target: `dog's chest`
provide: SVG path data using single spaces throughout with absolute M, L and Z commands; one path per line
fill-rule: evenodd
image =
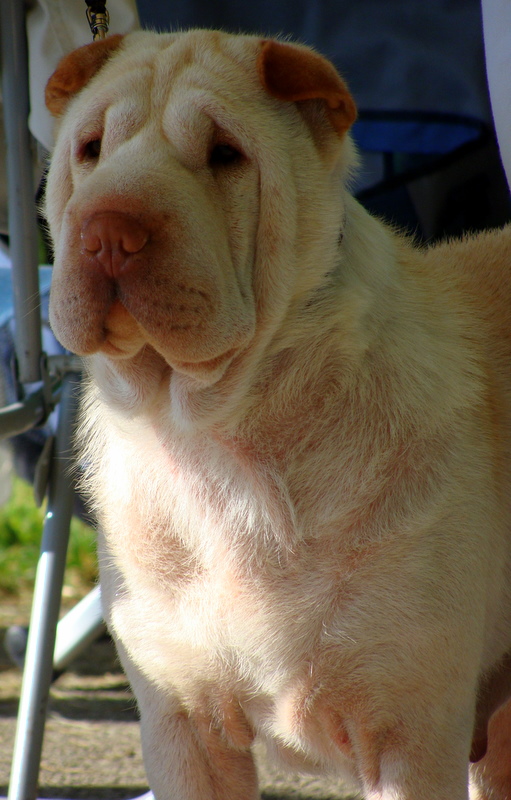
M 218 662 L 228 666 L 231 657 L 247 676 L 261 674 L 261 664 L 273 684 L 283 664 L 304 658 L 296 643 L 310 641 L 314 629 L 321 628 L 323 611 L 332 607 L 332 586 L 336 578 L 328 559 L 310 558 L 292 540 L 297 538 L 299 522 L 294 516 L 285 485 L 274 471 L 252 464 L 246 454 L 239 460 L 215 446 L 192 452 L 163 450 L 154 446 L 151 452 L 116 452 L 105 465 L 105 480 L 113 493 L 103 519 L 108 561 L 113 565 L 126 589 L 113 600 L 114 625 L 122 639 L 127 639 L 139 662 L 150 660 L 159 673 L 174 672 L 169 681 L 198 683 L 200 674 L 210 674 L 212 654 L 217 654 Z M 105 570 L 106 581 L 113 571 Z
M 204 572 L 215 576 L 257 571 L 258 565 L 265 570 L 281 562 L 283 553 L 294 546 L 298 533 L 298 521 L 294 502 L 289 493 L 288 478 L 275 463 L 258 457 L 247 447 L 230 448 L 211 439 L 162 444 L 146 433 L 125 441 L 113 440 L 100 465 L 99 474 L 103 496 L 104 525 L 112 547 L 136 555 L 148 576 L 158 577 L 164 568 L 185 579 Z M 234 586 L 234 578 L 227 581 Z

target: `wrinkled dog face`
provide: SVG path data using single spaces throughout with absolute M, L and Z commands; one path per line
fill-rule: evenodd
M 206 384 L 218 381 L 237 354 L 249 347 L 264 316 L 283 314 L 296 288 L 296 277 L 290 271 L 298 238 L 326 225 L 333 212 L 328 210 L 326 192 L 317 198 L 316 209 L 300 218 L 296 194 L 310 190 L 290 178 L 301 160 L 317 164 L 311 185 L 323 185 L 355 112 L 350 96 L 330 64 L 308 50 L 259 39 L 196 31 L 185 34 L 158 35 L 141 33 L 88 46 L 65 58 L 47 86 L 47 104 L 57 116 L 63 115 L 47 186 L 47 215 L 55 246 L 55 270 L 51 300 L 51 324 L 62 345 L 81 355 L 101 354 L 119 365 L 146 356 Z M 301 113 L 294 104 L 285 115 L 277 98 L 301 101 Z M 300 75 L 300 63 L 308 84 L 299 88 L 288 75 Z M 315 70 L 323 73 L 311 87 L 311 59 Z M 302 140 L 295 153 L 288 152 L 292 138 Z

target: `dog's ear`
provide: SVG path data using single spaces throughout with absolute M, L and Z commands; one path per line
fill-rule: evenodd
M 263 86 L 271 95 L 280 100 L 300 103 L 304 101 L 317 100 L 323 101 L 330 123 L 339 135 L 343 135 L 355 121 L 357 114 L 355 103 L 347 87 L 331 62 L 304 46 L 285 43 L 274 40 L 263 40 L 257 62 L 258 75 Z
M 119 33 L 80 47 L 62 58 L 55 71 L 49 79 L 45 91 L 45 102 L 50 112 L 57 117 L 61 115 L 71 97 L 84 87 L 106 62 L 114 50 L 118 48 L 123 38 Z

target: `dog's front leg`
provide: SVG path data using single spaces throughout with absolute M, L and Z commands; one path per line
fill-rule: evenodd
M 156 698 L 151 708 L 141 707 L 141 725 L 144 760 L 151 788 L 157 800 L 256 800 L 259 796 L 257 788 L 257 778 L 252 753 L 248 750 L 238 750 L 229 746 L 218 729 L 203 720 L 198 724 L 196 720 L 182 712 L 167 712 L 165 699 Z
M 189 714 L 184 711 L 177 698 L 157 688 L 139 673 L 128 667 L 127 672 L 136 695 L 140 713 L 143 756 L 150 787 L 157 800 L 255 800 L 259 798 L 256 769 L 249 742 L 244 746 L 233 746 L 215 720 L 206 714 Z
M 508 800 L 511 796 L 511 698 L 498 708 L 490 719 L 488 729 L 488 750 L 482 759 L 471 766 L 472 788 L 471 800 Z
M 410 707 L 397 724 L 388 729 L 359 730 L 354 738 L 364 790 L 365 800 L 468 800 L 468 752 L 470 747 L 471 731 L 468 711 L 465 720 L 443 719 L 439 725 L 442 715 L 425 715 L 424 710 Z

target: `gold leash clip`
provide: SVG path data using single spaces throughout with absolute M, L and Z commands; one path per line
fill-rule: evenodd
M 87 9 L 86 14 L 93 37 L 93 41 L 103 39 L 107 37 L 109 26 L 109 15 L 107 10 L 105 7 L 104 12 L 93 12 L 90 6 Z

